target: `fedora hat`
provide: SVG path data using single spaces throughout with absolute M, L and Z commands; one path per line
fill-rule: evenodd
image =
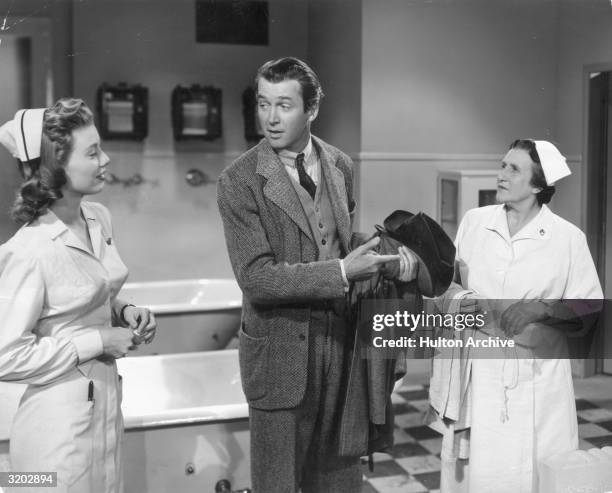
M 381 235 L 386 235 L 410 249 L 417 257 L 419 265 L 417 277 L 417 285 L 422 294 L 429 297 L 439 296 L 447 290 L 454 277 L 455 247 L 452 241 L 437 222 L 422 212 L 415 214 L 401 210 L 396 210 L 385 219 L 383 228 L 377 227 Z

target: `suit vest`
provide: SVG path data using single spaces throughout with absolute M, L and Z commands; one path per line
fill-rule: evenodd
M 297 182 L 293 178 L 291 181 L 296 191 L 308 220 L 313 238 L 317 245 L 319 253 L 318 260 L 326 260 L 340 258 L 342 254 L 342 250 L 340 240 L 323 170 L 320 168 L 320 181 L 313 200 L 306 190 Z

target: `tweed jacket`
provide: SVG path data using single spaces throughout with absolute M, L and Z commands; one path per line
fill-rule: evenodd
M 282 163 L 265 138 L 225 169 L 218 180 L 217 198 L 232 268 L 243 293 L 243 305 L 239 352 L 243 390 L 250 406 L 266 410 L 296 407 L 302 401 L 306 388 L 310 318 L 312 308 L 319 303 L 346 297 L 339 260 L 318 261 L 318 249 L 299 198 Z M 320 159 L 322 175 L 326 182 L 338 233 L 344 256 L 350 249 L 352 230 L 353 194 L 353 167 L 351 159 L 336 148 L 313 136 L 312 141 Z

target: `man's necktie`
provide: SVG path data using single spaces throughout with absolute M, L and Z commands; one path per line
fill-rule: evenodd
M 298 173 L 300 185 L 307 191 L 313 200 L 315 196 L 316 190 L 316 186 L 314 182 L 310 176 L 306 172 L 304 166 L 304 153 L 299 153 L 296 157 L 295 162 Z

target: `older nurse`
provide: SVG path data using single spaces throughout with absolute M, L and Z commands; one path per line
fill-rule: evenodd
M 567 305 L 549 300 L 602 299 L 603 294 L 584 234 L 575 226 L 552 212 L 547 205 L 555 191 L 554 182 L 571 174 L 565 159 L 554 145 L 546 141 L 516 140 L 503 159 L 497 182 L 497 200 L 502 204 L 470 210 L 463 219 L 456 238 L 459 281 L 470 297 L 492 300 L 512 300 L 535 301 L 529 303 L 517 302 L 505 310 L 498 321 L 500 328 L 522 345 L 530 346 L 530 341 L 550 341 L 550 321 L 572 318 Z M 539 460 L 559 452 L 574 450 L 578 447 L 578 430 L 570 363 L 569 359 L 541 359 L 520 349 L 523 354 L 507 354 L 505 359 L 474 359 L 471 363 L 471 417 L 469 463 L 460 482 L 466 492 L 538 492 L 537 464 Z
M 0 127 L 0 141 L 19 161 L 25 180 L 17 194 L 12 216 L 24 225 L 0 250 L 0 380 L 28 384 L 20 403 L 11 429 L 10 448 L 11 469 L 15 471 L 57 472 L 58 486 L 53 492 L 122 492 L 121 440 L 123 431 L 121 411 L 121 384 L 114 359 L 124 356 L 139 343 L 153 339 L 156 326 L 154 317 L 147 309 L 135 307 L 118 299 L 117 294 L 129 273 L 117 251 L 108 210 L 100 204 L 83 201 L 83 197 L 101 192 L 109 159 L 102 149 L 91 111 L 80 99 L 61 99 L 52 108 L 19 110 L 13 120 Z

